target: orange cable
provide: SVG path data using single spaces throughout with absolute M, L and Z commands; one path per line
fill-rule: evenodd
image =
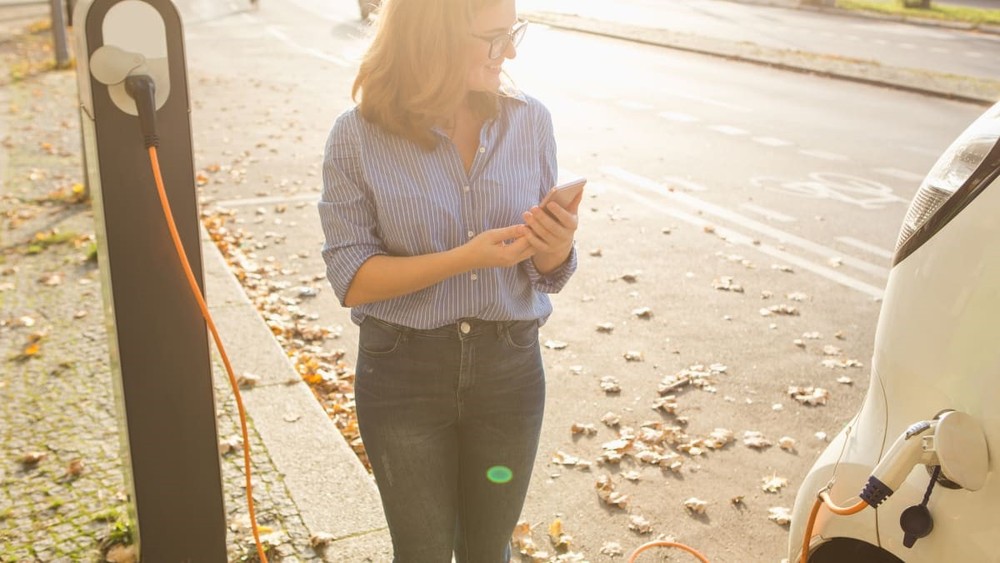
M 696 550 L 686 545 L 680 543 L 668 541 L 652 541 L 638 547 L 631 555 L 627 563 L 634 563 L 637 559 L 638 555 L 643 552 L 654 547 L 671 547 L 681 549 L 695 556 L 703 563 L 709 563 L 707 557 Z
M 262 563 L 268 563 L 260 538 L 252 497 L 251 464 L 246 416 L 244 407 L 234 372 L 206 303 L 199 289 L 178 233 L 166 195 L 160 169 L 156 147 L 151 145 L 148 150 L 158 194 L 171 236 L 191 290 L 199 306 L 202 315 L 210 331 L 225 366 L 235 397 L 242 431 L 247 503 L 249 511 L 249 517 L 258 555 Z
M 813 504 L 803 537 L 802 547 L 799 559 L 799 563 L 806 563 L 809 551 L 809 547 L 812 536 L 812 533 L 820 508 L 825 504 L 829 510 L 835 514 L 842 515 L 852 515 L 859 512 L 869 505 L 863 500 L 859 500 L 858 503 L 848 507 L 842 507 L 834 503 L 831 498 L 827 489 L 824 489 L 819 492 Z

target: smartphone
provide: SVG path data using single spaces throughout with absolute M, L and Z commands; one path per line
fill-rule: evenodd
M 548 193 L 540 204 L 543 209 L 551 201 L 553 201 L 566 209 L 571 203 L 583 190 L 584 186 L 587 182 L 586 178 L 577 178 L 556 186 Z

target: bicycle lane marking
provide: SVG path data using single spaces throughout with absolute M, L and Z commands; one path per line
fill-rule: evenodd
M 730 228 L 717 225 L 701 217 L 668 206 L 630 190 L 608 183 L 609 188 L 628 197 L 645 208 L 654 210 L 702 229 L 711 226 L 716 234 L 727 242 L 740 246 L 744 246 L 771 257 L 818 275 L 828 280 L 857 291 L 876 300 L 881 300 L 884 293 L 883 289 L 864 282 L 841 272 L 765 243 L 755 243 L 753 238 Z
M 662 196 L 700 211 L 770 237 L 786 244 L 793 245 L 828 259 L 838 259 L 844 265 L 875 276 L 884 280 L 888 279 L 889 269 L 850 256 L 846 256 L 828 247 L 749 218 L 721 206 L 707 202 L 691 195 L 676 191 L 671 191 L 663 184 L 615 166 L 606 166 L 598 168 L 601 172 L 631 185 Z

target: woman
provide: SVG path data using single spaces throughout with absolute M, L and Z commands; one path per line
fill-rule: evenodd
M 545 392 L 537 329 L 552 312 L 548 294 L 559 291 L 577 268 L 573 242 L 580 196 L 565 208 L 551 203 L 544 211 L 537 206 L 558 175 L 550 114 L 539 102 L 501 85 L 502 62 L 514 57 L 526 23 L 517 21 L 514 0 L 385 0 L 378 21 L 378 29 L 353 85 L 358 106 L 338 117 L 326 145 L 323 194 L 319 209 L 326 240 L 323 252 L 329 281 L 360 329 L 355 391 L 361 435 L 378 485 L 393 542 L 395 561 L 441 563 L 454 559 L 467 563 L 509 561 L 511 534 L 522 508 L 538 443 Z

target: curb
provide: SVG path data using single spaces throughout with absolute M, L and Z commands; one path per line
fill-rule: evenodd
M 382 561 L 391 559 L 391 542 L 375 483 L 292 365 L 269 329 L 234 277 L 220 252 L 202 226 L 201 233 L 207 300 L 236 374 L 248 372 L 261 375 L 261 381 L 251 389 L 241 390 L 248 417 L 252 423 L 310 534 L 324 533 L 333 536 L 323 553 L 329 561 Z
M 759 64 L 779 69 L 812 74 L 884 87 L 985 106 L 993 105 L 1000 98 L 1000 81 L 939 73 L 928 71 L 884 66 L 872 61 L 764 47 L 749 43 L 710 38 L 630 24 L 597 20 L 576 15 L 545 12 L 528 12 L 521 15 L 531 21 L 552 27 L 657 46 L 744 62 Z

